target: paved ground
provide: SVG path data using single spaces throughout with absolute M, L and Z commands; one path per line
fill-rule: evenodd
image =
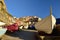
M 20 30 L 22 31 L 17 31 L 12 33 L 8 32 L 6 32 L 6 33 L 2 38 L 1 40 L 38 40 L 37 36 L 39 36 L 39 39 L 41 40 L 40 35 L 37 35 L 37 31 L 33 30 Z M 60 36 L 45 36 L 44 40 L 60 40 Z
M 17 31 L 13 33 L 8 33 L 8 32 L 3 36 L 1 40 L 38 40 L 36 36 L 37 32 L 38 31 L 30 30 L 20 30 L 22 31 Z

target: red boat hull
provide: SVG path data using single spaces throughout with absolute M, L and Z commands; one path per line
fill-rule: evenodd
M 7 30 L 13 32 L 18 30 L 18 25 L 19 24 L 15 23 L 14 24 L 7 26 Z

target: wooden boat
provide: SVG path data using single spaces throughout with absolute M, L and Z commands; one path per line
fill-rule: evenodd
M 6 23 L 0 22 L 0 26 L 5 25 L 5 24 Z
M 4 28 L 0 27 L 0 38 L 6 33 L 7 29 L 8 28 Z
M 2 26 L 6 24 L 2 22 L 0 22 L 0 37 L 1 37 L 6 33 L 7 29 L 8 28 L 3 28 Z
M 39 22 L 35 24 L 35 28 L 39 31 L 42 31 L 48 34 L 51 34 L 53 29 L 56 22 L 56 20 L 54 16 L 52 14 L 52 8 L 50 8 L 50 15 L 43 19 Z

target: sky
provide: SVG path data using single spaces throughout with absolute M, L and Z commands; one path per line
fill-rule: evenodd
M 52 13 L 56 18 L 60 18 L 60 0 L 4 0 L 7 8 L 7 10 L 12 16 L 16 17 L 20 18 L 18 17 L 31 16 L 36 16 L 41 18 L 45 18 L 45 17 L 49 16 L 50 12 L 50 6 L 52 6 Z

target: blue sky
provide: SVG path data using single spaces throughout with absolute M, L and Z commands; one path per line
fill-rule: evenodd
M 5 0 L 5 3 L 7 7 L 8 12 L 12 15 L 17 17 L 30 16 L 37 16 L 42 18 L 46 18 L 44 17 L 49 16 L 50 12 L 50 6 L 52 6 L 52 11 L 53 15 L 57 18 L 60 18 L 60 0 Z

